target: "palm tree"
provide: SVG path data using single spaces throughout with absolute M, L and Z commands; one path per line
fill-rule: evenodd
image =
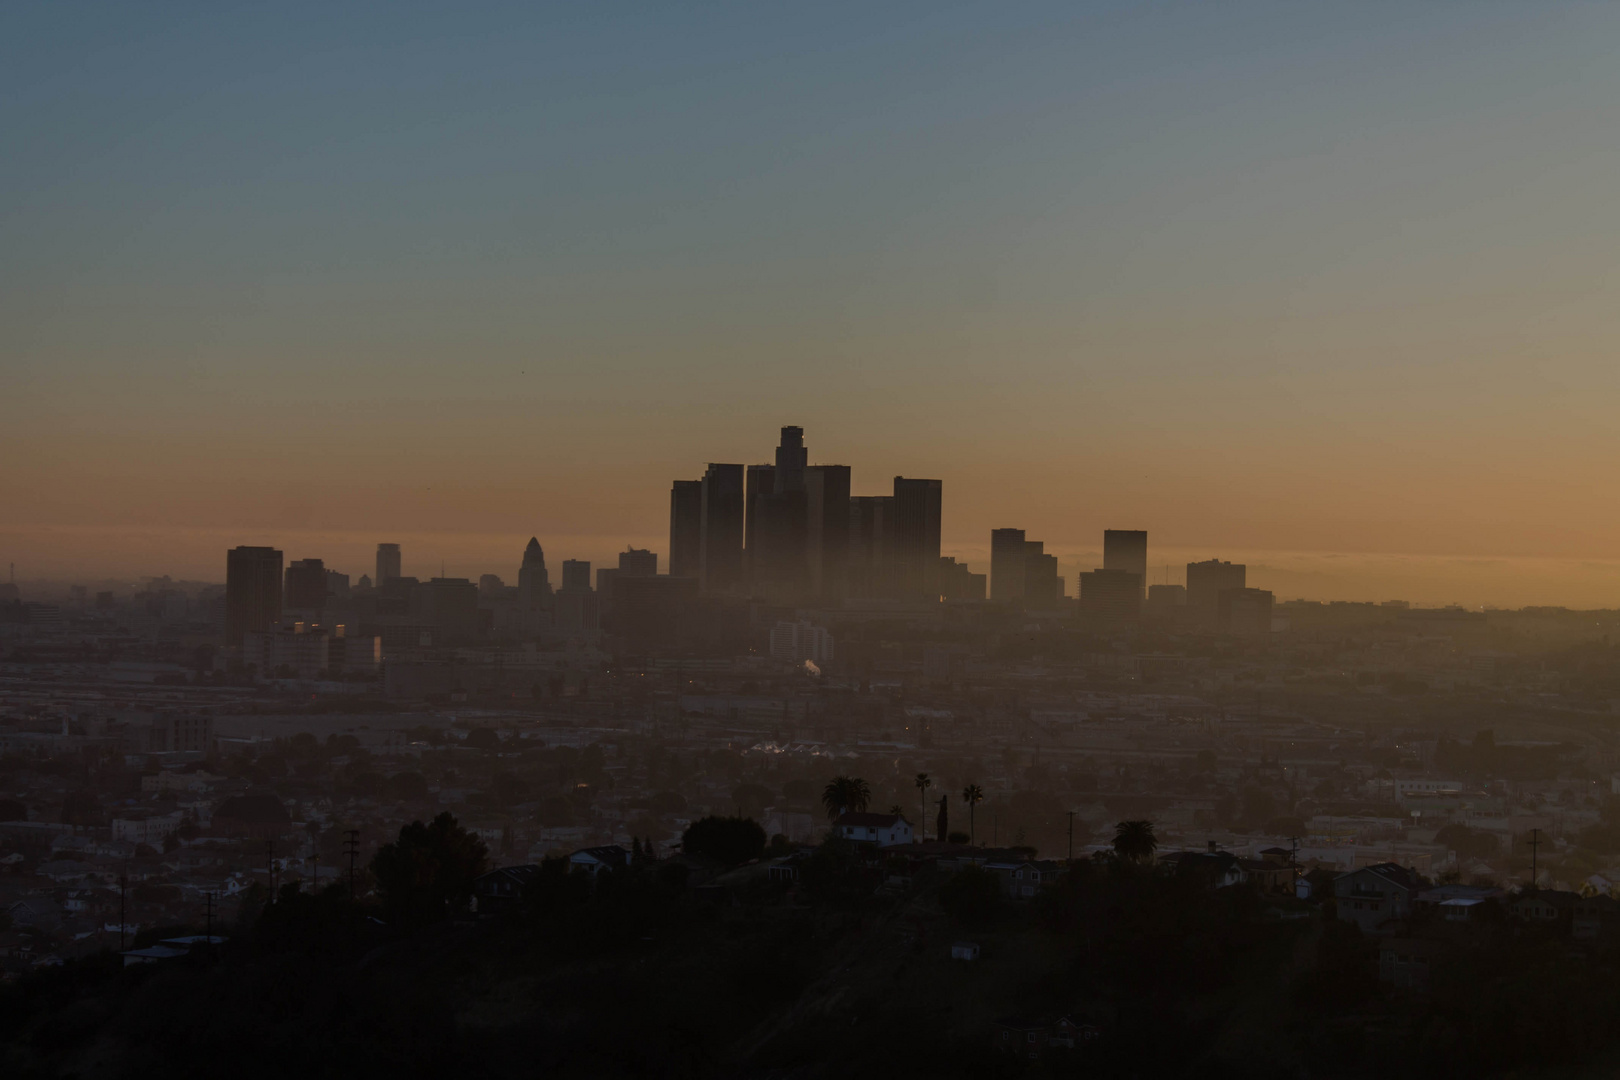
M 930 776 L 925 772 L 920 772 L 915 777 L 914 784 L 919 791 L 920 814 L 919 819 L 919 829 L 923 828 L 923 823 L 926 819 L 926 793 L 928 788 L 932 786 L 933 782 Z
M 983 793 L 981 787 L 976 784 L 970 784 L 963 789 L 962 796 L 963 801 L 968 805 L 970 813 L 970 845 L 974 840 L 975 830 L 974 826 L 975 808 L 977 803 L 983 800 Z
M 1115 835 L 1112 845 L 1115 853 L 1122 861 L 1134 864 L 1144 863 L 1152 859 L 1157 847 L 1157 842 L 1152 821 L 1134 820 L 1117 822 Z
M 830 820 L 835 820 L 844 813 L 849 812 L 857 813 L 866 811 L 870 798 L 870 789 L 864 780 L 855 777 L 837 776 L 824 787 L 821 799 Z

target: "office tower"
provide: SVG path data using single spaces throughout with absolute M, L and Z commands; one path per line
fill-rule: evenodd
M 645 549 L 628 548 L 618 556 L 618 571 L 621 576 L 657 576 L 657 554 Z
M 758 530 L 758 509 L 761 497 L 773 495 L 775 491 L 775 466 L 770 464 L 749 465 L 746 470 L 745 511 L 745 566 L 750 573 L 755 554 L 761 542 Z
M 599 614 L 605 620 L 611 613 L 614 605 L 615 581 L 624 575 L 621 569 L 613 567 L 602 567 L 597 569 L 595 589 Z
M 850 539 L 850 495 L 851 471 L 849 466 L 833 465 L 814 465 L 805 470 L 807 502 L 807 551 L 810 595 L 819 602 L 836 605 L 848 594 L 848 563 Z
M 580 560 L 565 560 L 562 567 L 562 584 L 555 598 L 556 626 L 573 636 L 593 636 L 599 627 L 599 597 L 591 588 L 591 563 Z
M 723 593 L 735 591 L 742 586 L 744 524 L 744 467 L 739 464 L 710 463 L 702 482 L 702 496 L 699 571 L 699 586 L 704 593 Z
M 1021 599 L 1024 595 L 1026 577 L 1025 558 L 1027 547 L 1025 529 L 1003 528 L 991 530 L 991 581 L 992 599 L 999 601 L 1009 601 Z
M 349 575 L 333 570 L 326 570 L 326 594 L 329 599 L 346 600 L 350 597 L 351 592 Z
M 1218 624 L 1228 632 L 1240 635 L 1256 635 L 1269 633 L 1271 629 L 1272 613 L 1274 598 L 1270 591 L 1243 587 L 1234 587 L 1221 590 L 1217 599 Z
M 411 590 L 409 601 L 412 615 L 424 620 L 432 627 L 432 643 L 436 646 L 450 646 L 471 643 L 480 637 L 481 625 L 478 604 L 478 587 L 467 578 L 433 578 Z
M 226 617 L 226 645 L 234 647 L 242 647 L 244 634 L 271 630 L 279 624 L 282 612 L 283 552 L 269 547 L 240 546 L 227 552 Z
M 1105 530 L 1103 568 L 1136 574 L 1145 585 L 1147 578 L 1147 532 L 1139 530 Z
M 303 612 L 318 612 L 326 606 L 327 590 L 326 570 L 321 559 L 305 559 L 292 562 L 285 571 L 284 604 L 286 609 Z
M 852 496 L 848 505 L 849 539 L 846 560 L 849 596 L 868 598 L 889 596 L 892 591 L 887 578 L 890 551 L 893 540 L 894 500 L 892 496 Z
M 1063 581 L 1058 574 L 1057 560 L 1055 556 L 1044 553 L 1043 541 L 1026 541 L 1024 557 L 1024 603 L 1030 607 L 1055 607 L 1063 597 Z
M 806 488 L 807 454 L 801 427 L 785 426 L 781 430 L 774 466 L 749 468 L 748 478 L 754 487 L 747 506 L 747 570 L 752 593 L 781 601 L 803 599 L 811 573 L 808 554 L 808 493 Z M 767 475 L 772 483 L 770 490 L 763 490 Z
M 504 581 L 496 574 L 484 574 L 479 579 L 478 586 L 479 596 L 485 598 L 493 598 L 501 596 L 505 591 Z
M 535 536 L 531 538 L 524 551 L 518 579 L 519 603 L 524 610 L 540 610 L 551 606 L 552 593 L 542 547 Z
M 1159 618 L 1169 618 L 1186 606 L 1187 596 L 1185 587 L 1181 585 L 1165 584 L 1149 585 L 1146 609 L 1149 614 Z
M 579 560 L 565 560 L 562 565 L 562 589 L 577 592 L 591 590 L 590 562 Z
M 981 601 L 986 599 L 987 576 L 983 574 L 972 573 L 967 563 L 959 563 L 952 557 L 941 557 L 941 594 L 947 600 L 963 601 L 968 600 Z
M 1139 617 L 1142 600 L 1141 576 L 1122 570 L 1097 569 L 1079 574 L 1079 606 L 1082 617 L 1096 624 L 1114 626 L 1135 621 Z
M 673 483 L 671 493 L 669 575 L 698 578 L 702 530 L 702 480 L 678 480 Z
M 380 587 L 389 580 L 401 577 L 401 557 L 400 546 L 395 543 L 379 543 L 377 547 L 375 585 Z
M 894 480 L 894 542 L 892 579 L 897 594 L 900 598 L 936 603 L 940 597 L 938 588 L 942 502 L 942 481 L 933 479 L 907 478 L 896 476 Z
M 1214 559 L 1203 562 L 1188 563 L 1186 570 L 1187 605 L 1207 621 L 1213 621 L 1217 617 L 1219 596 L 1226 589 L 1243 589 L 1246 585 L 1246 566 Z

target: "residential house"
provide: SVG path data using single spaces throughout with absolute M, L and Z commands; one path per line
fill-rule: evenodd
M 843 839 L 870 844 L 883 848 L 912 843 L 914 829 L 902 815 L 892 814 L 850 813 L 845 812 L 833 824 L 834 832 Z
M 528 864 L 494 869 L 474 879 L 473 890 L 478 914 L 493 914 L 512 909 L 520 905 L 527 886 L 541 873 L 539 865 Z
M 593 878 L 604 870 L 611 871 L 625 868 L 629 862 L 629 851 L 618 845 L 608 845 L 581 849 L 572 853 L 569 858 L 570 870 L 591 874 Z
M 1366 933 L 1390 933 L 1390 924 L 1406 919 L 1411 914 L 1415 897 L 1421 890 L 1421 881 L 1414 872 L 1397 864 L 1386 862 L 1360 868 L 1338 876 L 1333 883 L 1339 919 L 1355 923 Z

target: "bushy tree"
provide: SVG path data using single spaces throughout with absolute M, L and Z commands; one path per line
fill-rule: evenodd
M 682 837 L 682 849 L 685 854 L 709 858 L 728 865 L 737 865 L 759 857 L 764 850 L 766 838 L 763 828 L 751 818 L 709 816 L 695 822 L 686 829 Z
M 445 811 L 426 824 L 418 820 L 401 828 L 397 840 L 381 847 L 369 865 L 392 920 L 408 925 L 439 921 L 465 905 L 472 895 L 472 881 L 486 869 L 488 851 L 483 841 L 460 826 L 452 815 Z

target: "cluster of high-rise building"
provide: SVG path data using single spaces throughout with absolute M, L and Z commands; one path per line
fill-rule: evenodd
M 1035 611 L 1070 612 L 1092 625 L 1109 626 L 1150 618 L 1257 632 L 1269 627 L 1271 593 L 1247 588 L 1244 566 L 1214 560 L 1187 564 L 1186 585 L 1147 584 L 1148 550 L 1145 530 L 1109 530 L 1104 533 L 1102 566 L 1078 573 L 1074 597 L 1067 594 L 1056 556 L 1020 528 L 992 529 L 990 575 L 977 574 L 953 558 L 941 556 L 942 481 L 896 475 L 885 494 L 854 494 L 849 465 L 811 463 L 801 427 L 785 426 L 770 463 L 709 463 L 700 479 L 674 480 L 670 492 L 669 559 L 661 575 L 658 553 L 633 547 L 618 555 L 618 566 L 593 569 L 585 560 L 565 560 L 555 586 L 537 537 L 523 550 L 515 587 L 488 573 L 477 582 L 444 576 L 421 580 L 403 575 L 399 544 L 378 544 L 374 574 L 353 582 L 315 557 L 284 564 L 282 551 L 267 547 L 238 547 L 227 554 L 225 643 L 259 659 L 262 668 L 330 669 L 369 665 L 385 648 L 456 647 L 479 643 L 595 639 L 604 631 L 635 646 L 672 645 L 707 635 L 715 643 L 748 614 L 744 601 L 800 610 L 992 600 Z M 779 644 L 772 651 L 807 652 Z M 828 655 L 819 643 L 809 654 Z
M 670 575 L 695 579 L 704 595 L 750 596 L 783 603 L 837 604 L 847 599 L 931 600 L 960 589 L 963 599 L 983 597 L 983 576 L 948 573 L 939 556 L 943 484 L 938 480 L 895 476 L 890 494 L 852 495 L 851 469 L 848 465 L 810 464 L 802 427 L 783 426 L 773 462 L 760 464 L 710 463 L 701 479 L 673 482 L 670 509 Z

